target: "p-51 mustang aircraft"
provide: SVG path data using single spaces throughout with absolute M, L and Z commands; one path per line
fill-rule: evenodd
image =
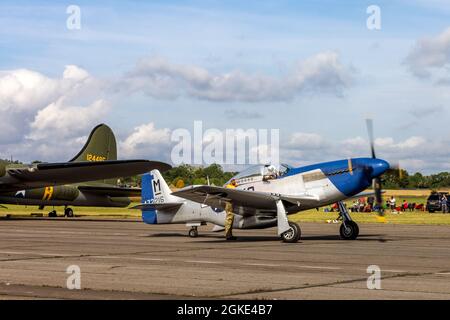
M 42 163 L 28 166 L 0 164 L 0 204 L 37 205 L 42 209 L 46 206 L 65 206 L 65 216 L 73 217 L 73 209 L 67 206 L 127 207 L 130 202 L 128 197 L 140 195 L 141 189 L 116 186 L 116 180 L 102 180 L 141 174 L 153 169 L 168 170 L 171 166 L 162 162 L 142 160 L 117 160 L 117 149 L 115 136 L 108 126 L 101 124 L 93 129 L 86 143 L 79 153 L 71 161 L 64 163 Z M 56 210 L 49 212 L 49 216 L 56 216 Z
M 279 236 L 286 242 L 297 242 L 301 235 L 300 227 L 296 223 L 288 221 L 287 215 L 338 202 L 342 223 L 339 233 L 342 239 L 356 239 L 359 234 L 359 227 L 351 218 L 342 201 L 359 194 L 373 183 L 377 207 L 381 210 L 381 189 L 380 176 L 390 167 L 387 162 L 375 157 L 372 129 L 372 123 L 368 121 L 369 134 L 371 142 L 372 158 L 355 158 L 315 164 L 296 168 L 285 165 L 275 168 L 270 165 L 260 165 L 254 166 L 234 176 L 238 186 L 234 189 L 205 185 L 186 187 L 175 192 L 171 191 L 157 169 L 142 177 L 142 204 L 132 208 L 142 210 L 143 221 L 150 224 L 184 223 L 192 227 L 188 234 L 195 238 L 198 234 L 197 227 L 202 224 L 209 223 L 216 225 L 216 229 L 225 226 L 225 207 L 227 202 L 231 203 L 235 214 L 233 229 L 257 229 L 277 226 Z

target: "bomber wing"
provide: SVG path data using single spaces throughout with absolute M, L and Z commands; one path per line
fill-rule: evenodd
M 156 169 L 163 171 L 170 169 L 170 165 L 162 162 L 142 160 L 106 160 L 108 161 L 88 162 L 47 163 L 43 163 L 28 167 L 6 169 L 4 174 L 0 178 L 0 192 L 12 191 L 16 190 L 42 187 L 50 185 L 56 185 L 69 184 L 97 180 L 106 179 L 129 176 L 140 174 Z

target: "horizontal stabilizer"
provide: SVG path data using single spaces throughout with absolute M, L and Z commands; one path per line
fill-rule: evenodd
M 139 209 L 144 211 L 149 210 L 173 210 L 177 209 L 183 205 L 184 204 L 179 202 L 175 202 L 173 203 L 156 203 L 150 204 L 152 203 L 146 203 L 130 207 L 130 209 Z

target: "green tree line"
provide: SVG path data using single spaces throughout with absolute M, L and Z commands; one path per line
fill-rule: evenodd
M 204 185 L 208 184 L 208 180 L 211 185 L 221 186 L 225 184 L 229 179 L 237 173 L 235 172 L 225 172 L 219 164 L 213 164 L 205 167 L 203 166 L 195 166 L 183 164 L 165 172 L 162 174 L 168 185 L 173 187 L 180 188 L 190 185 Z M 141 176 L 124 177 L 119 179 L 122 185 L 135 186 L 141 186 Z
M 233 172 L 224 172 L 221 166 L 217 164 L 213 164 L 205 167 L 201 166 L 194 167 L 194 166 L 183 164 L 168 171 L 163 174 L 163 176 L 168 183 L 174 186 L 179 188 L 183 187 L 187 185 L 193 185 L 208 184 L 208 179 L 210 184 L 214 185 L 221 186 L 226 183 L 229 179 L 237 173 Z
M 407 189 L 418 189 L 422 188 L 427 189 L 431 189 L 446 188 L 450 187 L 450 172 L 442 172 L 435 174 L 428 175 L 424 175 L 418 172 L 411 175 L 404 169 L 390 169 L 382 176 L 383 188 L 390 189 L 404 188 Z

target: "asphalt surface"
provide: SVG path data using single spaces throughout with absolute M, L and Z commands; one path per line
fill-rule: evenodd
M 303 239 L 297 244 L 282 243 L 275 235 L 276 229 L 244 231 L 236 231 L 237 241 L 224 241 L 222 234 L 210 232 L 211 226 L 202 227 L 198 238 L 187 238 L 187 228 L 181 225 L 151 226 L 135 221 L 43 220 L 4 220 L 0 221 L 0 299 L 195 299 L 199 298 L 302 299 L 450 299 L 450 226 L 429 226 L 360 224 L 360 237 L 354 241 L 342 241 L 338 236 L 339 225 L 311 223 L 302 224 Z M 70 265 L 79 265 L 81 272 L 81 290 L 69 290 L 66 285 L 69 275 L 65 272 Z M 378 265 L 381 270 L 381 289 L 368 290 L 368 265 Z

